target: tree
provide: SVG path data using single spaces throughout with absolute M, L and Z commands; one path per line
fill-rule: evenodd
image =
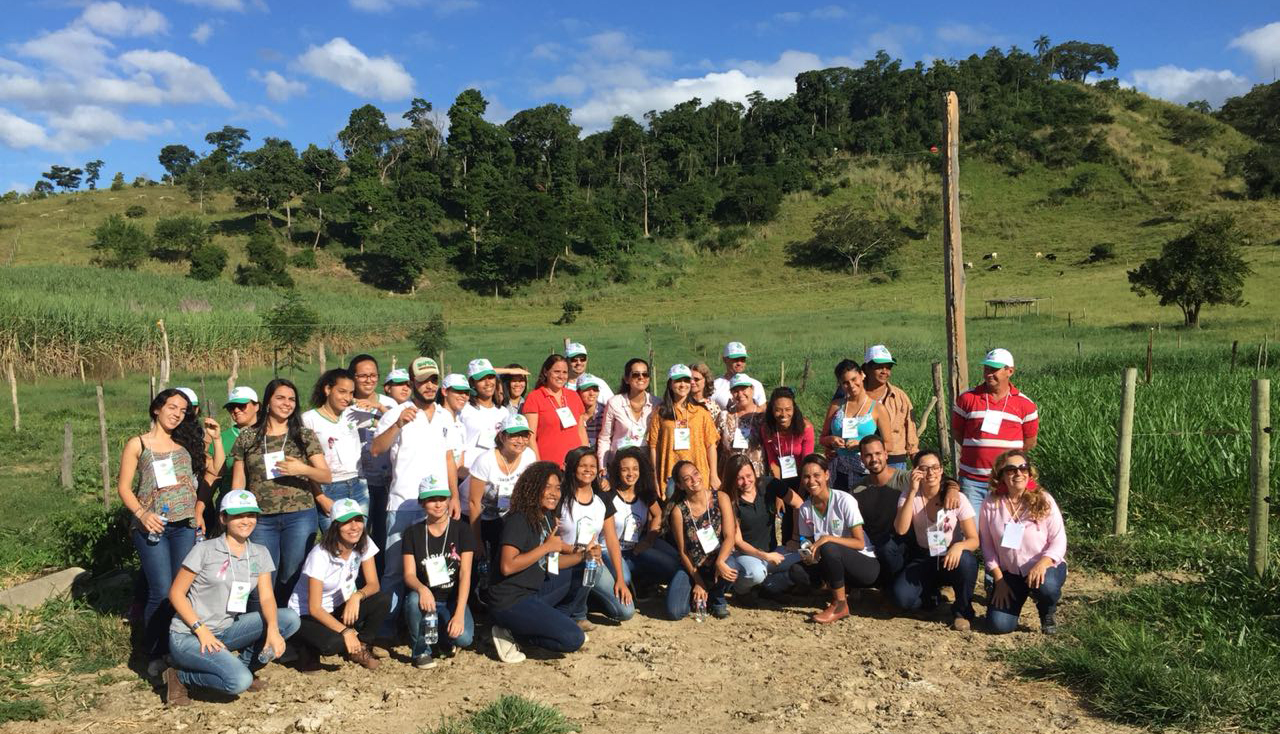
M 286 215 L 286 235 L 292 237 L 292 213 L 291 200 L 307 187 L 301 163 L 290 141 L 267 137 L 259 149 L 241 154 L 245 169 L 234 174 L 233 181 L 239 207 L 250 210 L 260 208 L 268 215 L 276 208 L 283 207 Z
M 1161 306 L 1176 305 L 1182 310 L 1186 327 L 1198 327 L 1200 310 L 1205 305 L 1221 305 L 1244 306 L 1243 287 L 1245 278 L 1253 272 L 1240 253 L 1242 237 L 1232 216 L 1223 214 L 1197 219 L 1186 234 L 1164 244 L 1159 257 L 1146 260 L 1137 268 L 1127 272 L 1131 289 L 1141 297 L 1151 293 L 1158 296 Z
M 156 222 L 152 237 L 152 256 L 165 261 L 174 261 L 191 258 L 194 252 L 210 242 L 209 226 L 202 220 L 194 215 L 182 215 L 182 216 L 162 218 Z
M 160 164 L 168 174 L 168 179 L 171 184 L 181 183 L 182 176 L 188 172 L 198 159 L 197 154 L 188 147 L 180 144 L 170 144 L 163 147 L 160 152 L 158 158 Z M 210 136 L 215 134 L 210 132 Z
M 305 347 L 316 329 L 319 321 L 319 315 L 305 303 L 299 293 L 290 286 L 283 295 L 282 301 L 263 317 L 263 323 L 267 330 L 278 353 L 283 352 L 284 364 L 288 365 L 291 373 L 296 369 L 305 353 Z
M 1280 145 L 1280 81 L 1256 85 L 1246 94 L 1226 100 L 1216 116 L 1222 121 L 1262 143 L 1273 145 Z
M 437 355 L 446 350 L 450 347 L 447 325 L 442 316 L 437 313 L 411 333 L 408 337 L 417 349 L 417 354 L 424 355 Z
M 1202 99 L 1189 102 L 1185 105 L 1187 109 L 1207 115 L 1212 114 L 1212 107 L 1207 101 Z
M 1244 180 L 1250 198 L 1257 199 L 1273 197 L 1280 197 L 1280 145 L 1262 145 L 1230 160 L 1228 166 L 1228 172 L 1238 172 Z
M 1047 53 L 1051 46 L 1051 39 L 1046 35 L 1042 34 L 1034 41 L 1033 46 L 1038 57 L 1043 58 Z
M 205 141 L 209 144 L 215 146 L 215 150 L 230 166 L 237 167 L 241 164 L 240 157 L 243 146 L 250 138 L 246 129 L 226 125 L 221 130 L 208 133 L 205 137 Z
M 266 223 L 258 222 L 246 246 L 246 254 L 250 264 L 237 265 L 235 279 L 239 285 L 293 287 L 293 280 L 286 271 L 287 256 L 275 241 L 274 235 Z
M 100 159 L 88 162 L 85 166 L 85 171 L 86 175 L 85 182 L 90 190 L 95 190 L 97 181 L 99 180 L 101 168 L 105 163 Z
M 792 263 L 841 270 L 847 269 L 856 275 L 861 269 L 882 266 L 904 243 L 905 237 L 900 229 L 887 221 L 869 218 L 852 205 L 845 205 L 821 212 L 814 220 L 814 236 L 810 241 L 791 246 Z
M 93 231 L 94 240 L 91 244 L 92 249 L 100 254 L 93 259 L 97 265 L 109 268 L 134 270 L 146 258 L 149 247 L 148 238 L 144 230 L 138 225 L 127 221 L 118 215 L 111 215 Z
M 50 170 L 42 174 L 43 178 L 47 179 L 53 184 L 61 188 L 65 192 L 76 189 L 80 186 L 82 169 L 58 165 L 52 165 Z
M 327 215 L 329 221 L 335 220 L 345 201 L 343 197 L 336 195 L 335 191 L 341 179 L 343 172 L 342 162 L 332 150 L 311 144 L 300 156 L 301 172 L 308 187 L 302 197 L 302 208 L 314 217 L 316 229 L 312 249 L 318 248 L 325 227 Z
M 119 191 L 125 189 L 125 179 L 122 172 L 116 172 L 112 179 L 110 189 L 112 191 Z
M 51 194 L 52 194 L 54 189 L 53 184 L 46 180 L 39 180 L 33 186 L 33 195 L 37 198 L 45 198 Z
M 1050 53 L 1052 57 L 1052 68 L 1062 80 L 1085 82 L 1089 73 L 1100 73 L 1105 69 L 1115 69 L 1118 65 L 1118 58 L 1114 50 L 1109 46 L 1078 41 L 1068 41 L 1053 48 Z
M 196 280 L 206 281 L 217 279 L 225 268 L 228 261 L 228 252 L 219 245 L 207 244 L 199 247 L 191 253 L 189 276 Z
M 739 177 L 730 187 L 718 206 L 718 212 L 722 220 L 750 224 L 754 222 L 766 222 L 776 216 L 781 204 L 782 192 L 779 186 L 769 177 L 763 174 Z

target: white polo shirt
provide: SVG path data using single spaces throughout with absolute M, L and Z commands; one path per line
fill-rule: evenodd
M 442 406 L 434 404 L 434 411 L 430 419 L 425 409 L 420 408 L 414 420 L 402 427 L 392 447 L 392 480 L 388 498 L 387 511 L 419 510 L 418 499 L 419 485 L 427 476 L 434 476 L 442 487 L 448 487 L 447 461 L 451 450 L 450 430 L 454 427 L 454 417 Z M 378 424 L 377 435 L 381 435 L 397 422 L 403 410 L 415 404 L 411 401 L 395 407 L 383 415 Z

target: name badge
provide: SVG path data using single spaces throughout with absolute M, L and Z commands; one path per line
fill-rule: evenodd
M 285 459 L 285 454 L 283 450 L 280 451 L 268 452 L 264 452 L 264 460 L 265 472 L 268 479 L 276 479 L 285 475 L 277 469 L 277 465 Z
M 509 510 L 511 503 L 511 488 L 499 486 L 497 501 L 497 508 L 500 514 L 504 514 Z
M 598 532 L 592 520 L 585 518 L 577 522 L 576 530 L 575 545 L 582 547 L 588 546 L 597 536 Z
M 234 581 L 232 582 L 226 610 L 228 613 L 237 614 L 245 613 L 247 608 L 248 599 L 252 590 L 252 586 L 251 582 L 242 582 Z
M 552 552 L 547 555 L 546 560 L 547 561 L 546 566 L 547 573 L 553 575 L 558 575 L 559 571 L 559 552 Z
M 842 419 L 841 438 L 845 440 L 857 439 L 859 431 L 859 418 L 855 417 L 845 417 Z
M 689 427 L 676 427 L 674 430 L 673 449 L 679 451 L 686 451 L 690 449 L 691 439 L 691 433 Z
M 356 584 L 359 567 L 358 563 L 349 564 L 344 571 L 344 577 L 341 586 L 341 592 L 344 602 L 352 597 L 357 590 Z
M 1001 540 L 1001 547 L 1007 549 L 1020 549 L 1025 529 L 1024 523 L 1010 521 L 1005 524 Z
M 632 543 L 638 542 L 639 538 L 639 525 L 634 514 L 628 512 L 624 519 L 622 537 L 623 542 Z
M 798 474 L 795 456 L 785 455 L 779 457 L 779 464 L 781 476 L 784 479 L 795 478 Z
M 642 437 L 632 431 L 619 441 L 618 446 L 620 448 L 624 448 L 640 446 L 642 443 Z
M 448 569 L 446 556 L 441 555 L 426 557 L 423 562 L 427 575 L 429 587 L 441 587 L 448 586 L 451 582 L 451 576 Z
M 696 534 L 702 549 L 704 553 L 709 554 L 714 551 L 719 547 L 720 541 L 718 535 L 713 527 L 705 526 L 697 530 Z
M 998 434 L 1003 420 L 1003 413 L 988 409 L 985 413 L 980 428 L 980 432 L 988 434 Z
M 749 430 L 740 424 L 735 430 L 732 440 L 731 447 L 735 449 L 746 449 L 749 445 Z
M 176 474 L 172 458 L 165 458 L 163 459 L 157 459 L 152 462 L 152 467 L 156 482 L 156 487 L 161 488 L 170 487 L 179 484 Z
M 557 408 L 556 412 L 560 422 L 562 429 L 566 429 L 571 428 L 577 425 L 577 421 L 572 412 L 567 406 Z
M 944 528 L 945 516 L 945 511 L 938 511 L 935 525 L 926 531 L 928 549 L 931 557 L 941 556 L 945 554 L 949 547 L 949 535 Z
M 496 431 L 487 429 L 480 431 L 477 441 L 477 445 L 482 448 L 490 449 L 495 447 L 496 443 Z

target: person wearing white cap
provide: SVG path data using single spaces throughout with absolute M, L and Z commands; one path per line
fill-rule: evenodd
M 730 380 L 730 389 L 733 400 L 726 409 L 722 411 L 716 421 L 720 439 L 718 454 L 723 468 L 729 457 L 739 454 L 746 455 L 754 468 L 756 476 L 765 476 L 765 456 L 761 438 L 764 421 L 764 413 L 754 399 L 755 381 L 745 373 L 737 373 Z
M 218 479 L 214 486 L 215 499 L 219 499 L 230 488 L 232 471 L 234 460 L 231 449 L 242 430 L 254 424 L 259 410 L 259 400 L 257 392 L 249 386 L 237 386 L 231 390 L 223 406 L 230 416 L 232 423 L 221 431 L 219 442 L 223 450 L 224 460 Z
M 267 681 L 253 674 L 266 663 L 259 657 L 277 658 L 285 652 L 285 641 L 299 629 L 299 617 L 292 609 L 277 607 L 270 573 L 276 568 L 267 549 L 249 541 L 260 512 L 255 496 L 242 490 L 226 494 L 220 505 L 222 536 L 199 543 L 185 557 L 168 594 L 176 614 L 169 628 L 169 654 L 173 664 L 165 673 L 168 706 L 189 705 L 187 686 L 196 686 L 232 695 L 265 689 Z M 258 610 L 248 611 L 249 597 L 255 589 L 258 594 Z
M 888 434 L 882 437 L 889 455 L 889 465 L 895 469 L 906 471 L 909 459 L 919 451 L 919 443 L 912 402 L 905 392 L 890 382 L 892 371 L 896 363 L 890 351 L 883 345 L 873 345 L 866 349 L 862 368 L 864 377 L 864 389 L 870 397 L 884 407 L 888 415 Z
M 725 374 L 721 377 L 716 378 L 713 385 L 713 399 L 721 408 L 725 408 L 730 404 L 732 397 L 730 387 L 730 381 L 734 375 L 745 372 L 748 355 L 747 349 L 743 343 L 734 341 L 727 343 L 722 353 L 722 360 L 725 366 Z M 752 379 L 753 387 L 753 399 L 758 406 L 765 405 L 767 398 L 763 385 L 758 380 Z
M 464 515 L 467 507 L 467 481 L 468 471 L 465 459 L 466 427 L 462 418 L 462 414 L 474 392 L 467 377 L 459 373 L 446 374 L 442 382 L 436 401 L 452 415 L 452 422 L 448 434 L 448 445 L 451 451 L 458 485 L 459 505 Z
M 631 358 L 625 365 L 617 394 L 606 403 L 596 444 L 597 456 L 601 467 L 611 467 L 614 454 L 622 448 L 644 446 L 650 416 L 659 403 L 659 399 L 648 392 L 651 378 L 651 368 L 648 362 L 641 358 Z
M 391 477 L 391 464 L 389 455 L 373 456 L 371 446 L 380 417 L 401 402 L 389 395 L 377 392 L 379 373 L 379 366 L 376 358 L 368 354 L 360 354 L 351 358 L 348 368 L 355 380 L 353 403 L 347 410 L 349 416 L 355 423 L 358 430 L 361 446 L 359 473 L 367 485 L 369 518 L 371 537 L 380 544 L 385 542 L 386 526 L 386 507 Z M 408 374 L 403 370 L 395 370 L 397 379 L 403 378 L 407 400 Z M 380 553 L 375 560 L 379 571 L 383 571 L 385 558 Z M 392 384 L 393 374 L 387 377 L 388 384 Z
M 474 536 L 482 542 L 476 552 L 481 567 L 487 569 L 488 561 L 497 553 L 502 529 L 502 518 L 507 514 L 515 484 L 525 469 L 538 459 L 530 446 L 532 435 L 526 417 L 518 415 L 509 415 L 503 420 L 495 440 L 496 446 L 477 456 L 469 469 L 474 486 L 469 498 L 468 516 Z
M 451 515 L 456 519 L 462 516 L 458 498 L 456 464 L 449 434 L 454 418 L 435 402 L 440 383 L 439 368 L 435 360 L 428 357 L 417 357 L 410 368 L 413 385 L 411 400 L 390 410 L 381 418 L 372 447 L 374 456 L 389 452 L 393 455 L 393 478 L 387 501 L 387 535 L 383 547 L 389 559 L 400 558 L 402 536 L 406 529 L 425 515 L 417 499 L 421 483 L 431 477 L 438 486 L 449 487 Z M 403 572 L 393 560 L 384 564 L 381 584 L 392 596 L 391 620 L 398 619 L 399 601 L 403 586 Z
M 584 408 L 584 422 L 587 439 L 587 445 L 594 451 L 601 426 L 604 410 L 604 404 L 601 400 L 604 383 L 597 377 L 588 373 L 579 377 L 577 381 L 577 391 Z
M 461 439 L 459 492 L 463 518 L 467 519 L 470 509 L 470 491 L 472 483 L 470 478 L 462 479 L 481 454 L 494 449 L 498 430 L 509 413 L 499 402 L 501 395 L 498 389 L 498 372 L 487 358 L 479 358 L 469 361 L 466 374 L 470 392 L 460 415 L 463 432 Z
M 390 611 L 391 595 L 380 589 L 378 574 L 373 560 L 380 548 L 369 538 L 364 507 L 351 498 L 334 501 L 330 514 L 331 524 L 319 543 L 308 554 L 300 580 L 289 599 L 289 607 L 300 616 L 299 639 L 303 643 L 298 668 L 305 673 L 319 670 L 316 655 L 344 654 L 349 660 L 371 670 L 379 666 L 379 661 L 369 646 Z M 397 567 L 395 572 L 400 575 L 404 569 Z
M 1004 451 L 1016 449 L 1028 452 L 1035 448 L 1038 431 L 1038 409 L 1034 402 L 1012 385 L 1011 378 L 1014 373 L 1014 358 L 1008 350 L 996 347 L 987 353 L 983 362 L 983 380 L 981 384 L 961 394 L 953 405 L 952 436 L 961 446 L 957 469 L 962 489 L 971 506 L 980 509 L 987 495 L 994 461 Z M 981 531 L 981 515 L 978 521 Z
M 655 473 L 655 485 L 666 488 L 676 464 L 681 461 L 688 461 L 694 464 L 701 476 L 709 477 L 712 489 L 719 489 L 717 445 L 718 435 L 710 413 L 705 407 L 690 400 L 692 385 L 692 372 L 686 364 L 674 364 L 669 369 L 663 401 L 652 414 L 646 437 Z
M 565 356 L 568 361 L 569 373 L 569 378 L 565 386 L 571 390 L 577 390 L 580 378 L 588 373 L 588 355 L 586 347 L 582 343 L 570 342 L 565 351 Z M 614 395 L 613 391 L 601 381 L 599 385 L 599 395 L 598 402 L 603 406 Z
M 466 524 L 449 516 L 448 503 L 450 496 L 448 488 L 428 483 L 419 491 L 419 499 L 425 513 L 424 520 L 412 526 L 404 536 L 401 559 L 407 593 L 404 605 L 404 615 L 411 642 L 411 657 L 416 668 L 427 669 L 435 667 L 432 651 L 433 646 L 442 656 L 452 656 L 455 647 L 469 647 L 473 638 L 474 624 L 467 605 L 472 585 L 472 562 L 476 544 L 475 536 Z M 435 627 L 437 641 L 429 640 L 424 634 L 431 627 Z
M 395 406 L 411 401 L 412 386 L 408 370 L 400 368 L 390 370 L 383 385 L 383 393 L 392 400 Z

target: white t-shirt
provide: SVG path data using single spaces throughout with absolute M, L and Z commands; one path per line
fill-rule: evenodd
M 506 409 L 501 407 L 482 407 L 468 403 L 463 409 L 460 416 L 464 429 L 463 445 L 467 455 L 465 464 L 469 466 L 483 453 L 496 447 L 496 435 L 508 413 Z
M 613 518 L 617 535 L 621 549 L 628 549 L 634 546 L 643 536 L 647 528 L 649 510 L 645 503 L 637 497 L 634 502 L 628 503 L 614 491 L 608 494 L 615 510 Z M 604 542 L 603 530 L 597 540 L 603 547 Z
M 722 408 L 727 408 L 732 398 L 729 380 L 723 377 L 719 377 L 714 380 L 712 399 Z M 753 386 L 753 399 L 756 405 L 765 406 L 768 397 L 761 382 L 753 378 L 749 378 Z
M 605 382 L 597 376 L 597 381 L 599 384 L 599 394 L 597 400 L 598 405 L 605 405 L 615 394 Z M 566 387 L 576 391 L 578 378 L 575 378 L 566 382 Z
M 325 459 L 331 472 L 331 482 L 338 482 L 356 478 L 359 474 L 362 451 L 362 444 L 358 422 L 350 407 L 339 416 L 338 421 L 332 421 L 315 409 L 309 410 L 302 415 L 302 424 L 314 432 L 322 447 Z
M 420 484 L 427 476 L 434 476 L 441 487 L 448 487 L 447 462 L 451 453 L 450 430 L 454 425 L 453 415 L 441 406 L 435 405 L 433 415 L 429 418 L 425 409 L 419 409 L 414 420 L 402 427 L 392 447 L 393 476 L 388 498 L 387 511 L 420 510 L 417 498 Z M 377 435 L 382 434 L 397 422 L 403 411 L 414 404 L 412 401 L 395 407 L 383 415 L 378 424 Z
M 586 545 L 598 537 L 603 529 L 605 520 L 615 514 L 615 507 L 606 504 L 599 494 L 594 494 L 589 504 L 582 504 L 573 497 L 562 506 L 558 534 L 564 542 L 573 545 Z
M 344 587 L 349 591 L 354 589 L 361 576 L 360 566 L 365 561 L 373 558 L 380 550 L 371 538 L 366 540 L 367 545 L 363 555 L 353 550 L 349 559 L 344 560 L 331 554 L 319 545 L 312 548 L 304 563 L 301 575 L 289 599 L 289 608 L 301 615 L 309 614 L 309 577 L 322 580 L 322 609 L 331 613 L 346 602 L 347 597 L 344 593 Z
M 376 432 L 379 416 L 397 405 L 396 401 L 387 395 L 375 393 L 373 396 L 383 409 L 377 413 L 360 408 L 354 404 L 345 411 L 355 420 L 360 436 L 362 447 L 360 467 L 360 475 L 372 484 L 385 485 L 389 481 L 391 472 L 391 455 L 387 453 L 374 457 L 369 449 Z
M 824 536 L 845 537 L 852 537 L 851 532 L 853 528 L 864 524 L 857 502 L 851 494 L 837 490 L 829 492 L 826 514 L 819 513 L 814 507 L 811 498 L 805 501 L 798 513 L 798 535 L 816 540 Z M 874 551 L 865 548 L 860 552 L 874 558 Z
M 475 481 L 477 488 L 484 486 L 484 495 L 482 499 L 482 519 L 495 519 L 508 513 L 510 499 L 516 482 L 527 467 L 536 461 L 535 453 L 532 448 L 526 447 L 512 472 L 504 473 L 498 459 L 498 449 L 490 449 L 477 456 L 470 468 L 471 479 Z M 464 506 L 464 513 L 468 511 Z

